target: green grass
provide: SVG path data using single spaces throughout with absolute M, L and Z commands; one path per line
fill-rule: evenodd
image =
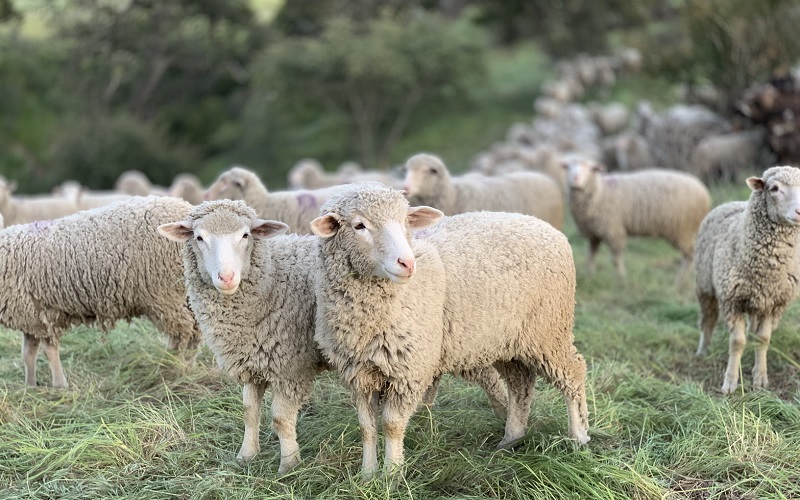
M 20 334 L 0 329 L 0 498 L 176 498 L 199 499 L 292 498 L 542 499 L 583 498 L 800 498 L 800 335 L 800 307 L 792 306 L 774 335 L 768 358 L 771 390 L 751 392 L 752 341 L 743 358 L 743 388 L 727 398 L 718 393 L 727 357 L 727 334 L 719 325 L 709 357 L 695 358 L 697 307 L 690 284 L 679 290 L 672 286 L 679 259 L 676 251 L 659 241 L 630 240 L 627 258 L 629 277 L 625 284 L 615 277 L 607 249 L 601 250 L 595 276 L 584 274 L 585 245 L 569 221 L 565 230 L 574 246 L 578 275 L 575 341 L 589 363 L 588 392 L 592 441 L 580 450 L 566 439 L 566 410 L 559 392 L 540 382 L 526 439 L 511 452 L 493 450 L 503 435 L 503 423 L 494 416 L 480 390 L 457 379 L 445 378 L 434 407 L 414 415 L 405 441 L 407 465 L 404 477 L 391 482 L 383 478 L 365 484 L 360 481 L 360 433 L 348 395 L 331 373 L 320 377 L 311 402 L 302 410 L 297 428 L 304 460 L 298 469 L 284 478 L 276 476 L 279 453 L 277 440 L 269 427 L 268 402 L 264 406 L 260 454 L 247 466 L 234 461 L 243 433 L 240 387 L 215 368 L 210 352 L 204 347 L 192 367 L 164 350 L 160 336 L 147 321 L 122 322 L 107 335 L 83 326 L 65 335 L 61 354 L 71 389 L 49 389 L 49 370 L 43 356 L 38 361 L 40 387 L 29 389 L 23 383 Z M 717 203 L 742 190 L 729 188 L 714 191 Z

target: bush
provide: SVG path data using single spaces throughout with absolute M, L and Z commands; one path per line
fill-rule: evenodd
M 194 172 L 197 162 L 195 152 L 184 146 L 171 143 L 164 133 L 127 115 L 84 117 L 65 120 L 61 127 L 49 155 L 50 161 L 53 166 L 51 183 L 55 184 L 67 179 L 74 179 L 91 188 L 109 189 L 122 171 L 135 169 L 144 172 L 154 184 L 169 185 L 177 172 Z

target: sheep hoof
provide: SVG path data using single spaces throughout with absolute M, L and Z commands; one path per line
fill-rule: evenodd
M 766 374 L 761 375 L 755 375 L 753 378 L 753 389 L 766 389 L 768 386 L 768 378 Z
M 257 453 L 257 449 L 256 451 L 249 452 L 251 451 L 241 451 L 237 454 L 236 459 L 237 461 L 241 463 L 245 463 L 249 462 L 254 458 Z
M 731 394 L 736 391 L 737 386 L 737 382 L 733 381 L 726 380 L 723 385 L 720 391 L 724 394 Z
M 278 475 L 284 475 L 292 471 L 300 462 L 300 457 L 299 453 L 296 453 L 286 459 L 282 459 L 278 471 Z
M 520 438 L 506 439 L 504 438 L 497 446 L 496 450 L 508 450 L 508 451 L 512 450 L 515 445 L 519 443 L 522 439 L 522 437 L 518 437 Z

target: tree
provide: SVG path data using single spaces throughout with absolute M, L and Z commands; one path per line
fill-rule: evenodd
M 470 84 L 486 73 L 483 58 L 485 43 L 479 32 L 467 25 L 447 22 L 437 15 L 421 11 L 414 11 L 395 16 L 386 15 L 360 23 L 340 16 L 326 23 L 320 36 L 315 38 L 285 38 L 270 46 L 258 60 L 252 92 L 259 95 L 272 95 L 275 102 L 284 109 L 290 109 L 299 116 L 313 116 L 323 111 L 333 112 L 355 137 L 355 149 L 365 165 L 387 167 L 393 148 L 401 138 L 412 114 L 423 103 L 431 100 L 461 95 Z

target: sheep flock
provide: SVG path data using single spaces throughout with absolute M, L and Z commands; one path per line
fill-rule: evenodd
M 258 454 L 261 408 L 266 392 L 271 391 L 271 425 L 280 442 L 279 475 L 291 472 L 301 461 L 296 421 L 319 373 L 334 370 L 351 395 L 361 433 L 363 479 L 380 474 L 378 444 L 383 442 L 383 472 L 389 476 L 403 470 L 405 432 L 411 415 L 434 402 L 441 377 L 451 373 L 481 387 L 495 413 L 505 421 L 505 432 L 496 447 L 508 450 L 526 437 L 536 378 L 540 378 L 562 392 L 567 418 L 560 432 L 577 446 L 588 446 L 592 430 L 586 391 L 587 364 L 573 334 L 579 274 L 593 272 L 599 244 L 610 246 L 618 285 L 624 286 L 626 241 L 638 237 L 660 238 L 675 248 L 677 288 L 693 275 L 700 311 L 698 356 L 705 355 L 720 316 L 730 334 L 728 365 L 720 382 L 723 395 L 737 390 L 747 326 L 758 340 L 751 387 L 768 388 L 766 357 L 771 335 L 786 309 L 800 293 L 800 168 L 774 165 L 764 128 L 742 129 L 701 103 L 681 104 L 658 112 L 646 101 L 630 109 L 622 103 L 582 103 L 586 91 L 595 86 L 601 94 L 642 64 L 635 50 L 611 59 L 584 56 L 558 65 L 555 79 L 542 86 L 531 122 L 512 124 L 504 140 L 475 155 L 472 165 L 448 165 L 445 158 L 423 151 L 390 170 L 368 170 L 351 161 L 330 172 L 314 159 L 301 159 L 289 172 L 286 190 L 269 190 L 255 170 L 234 164 L 206 187 L 191 173 L 180 174 L 169 187 L 154 186 L 142 172 L 126 171 L 109 191 L 93 191 L 69 180 L 43 195 L 16 195 L 14 181 L 0 176 L 0 271 L 8 278 L 0 295 L 0 326 L 21 332 L 24 383 L 39 386 L 35 365 L 40 346 L 48 360 L 52 387 L 68 387 L 60 356 L 60 339 L 74 325 L 89 324 L 108 330 L 116 321 L 145 316 L 167 337 L 166 346 L 192 363 L 201 344 L 211 351 L 219 368 L 242 386 L 244 431 L 237 459 L 247 462 Z M 744 181 L 751 191 L 750 199 L 713 206 L 707 184 Z M 570 221 L 587 244 L 588 257 L 575 256 L 562 228 Z

